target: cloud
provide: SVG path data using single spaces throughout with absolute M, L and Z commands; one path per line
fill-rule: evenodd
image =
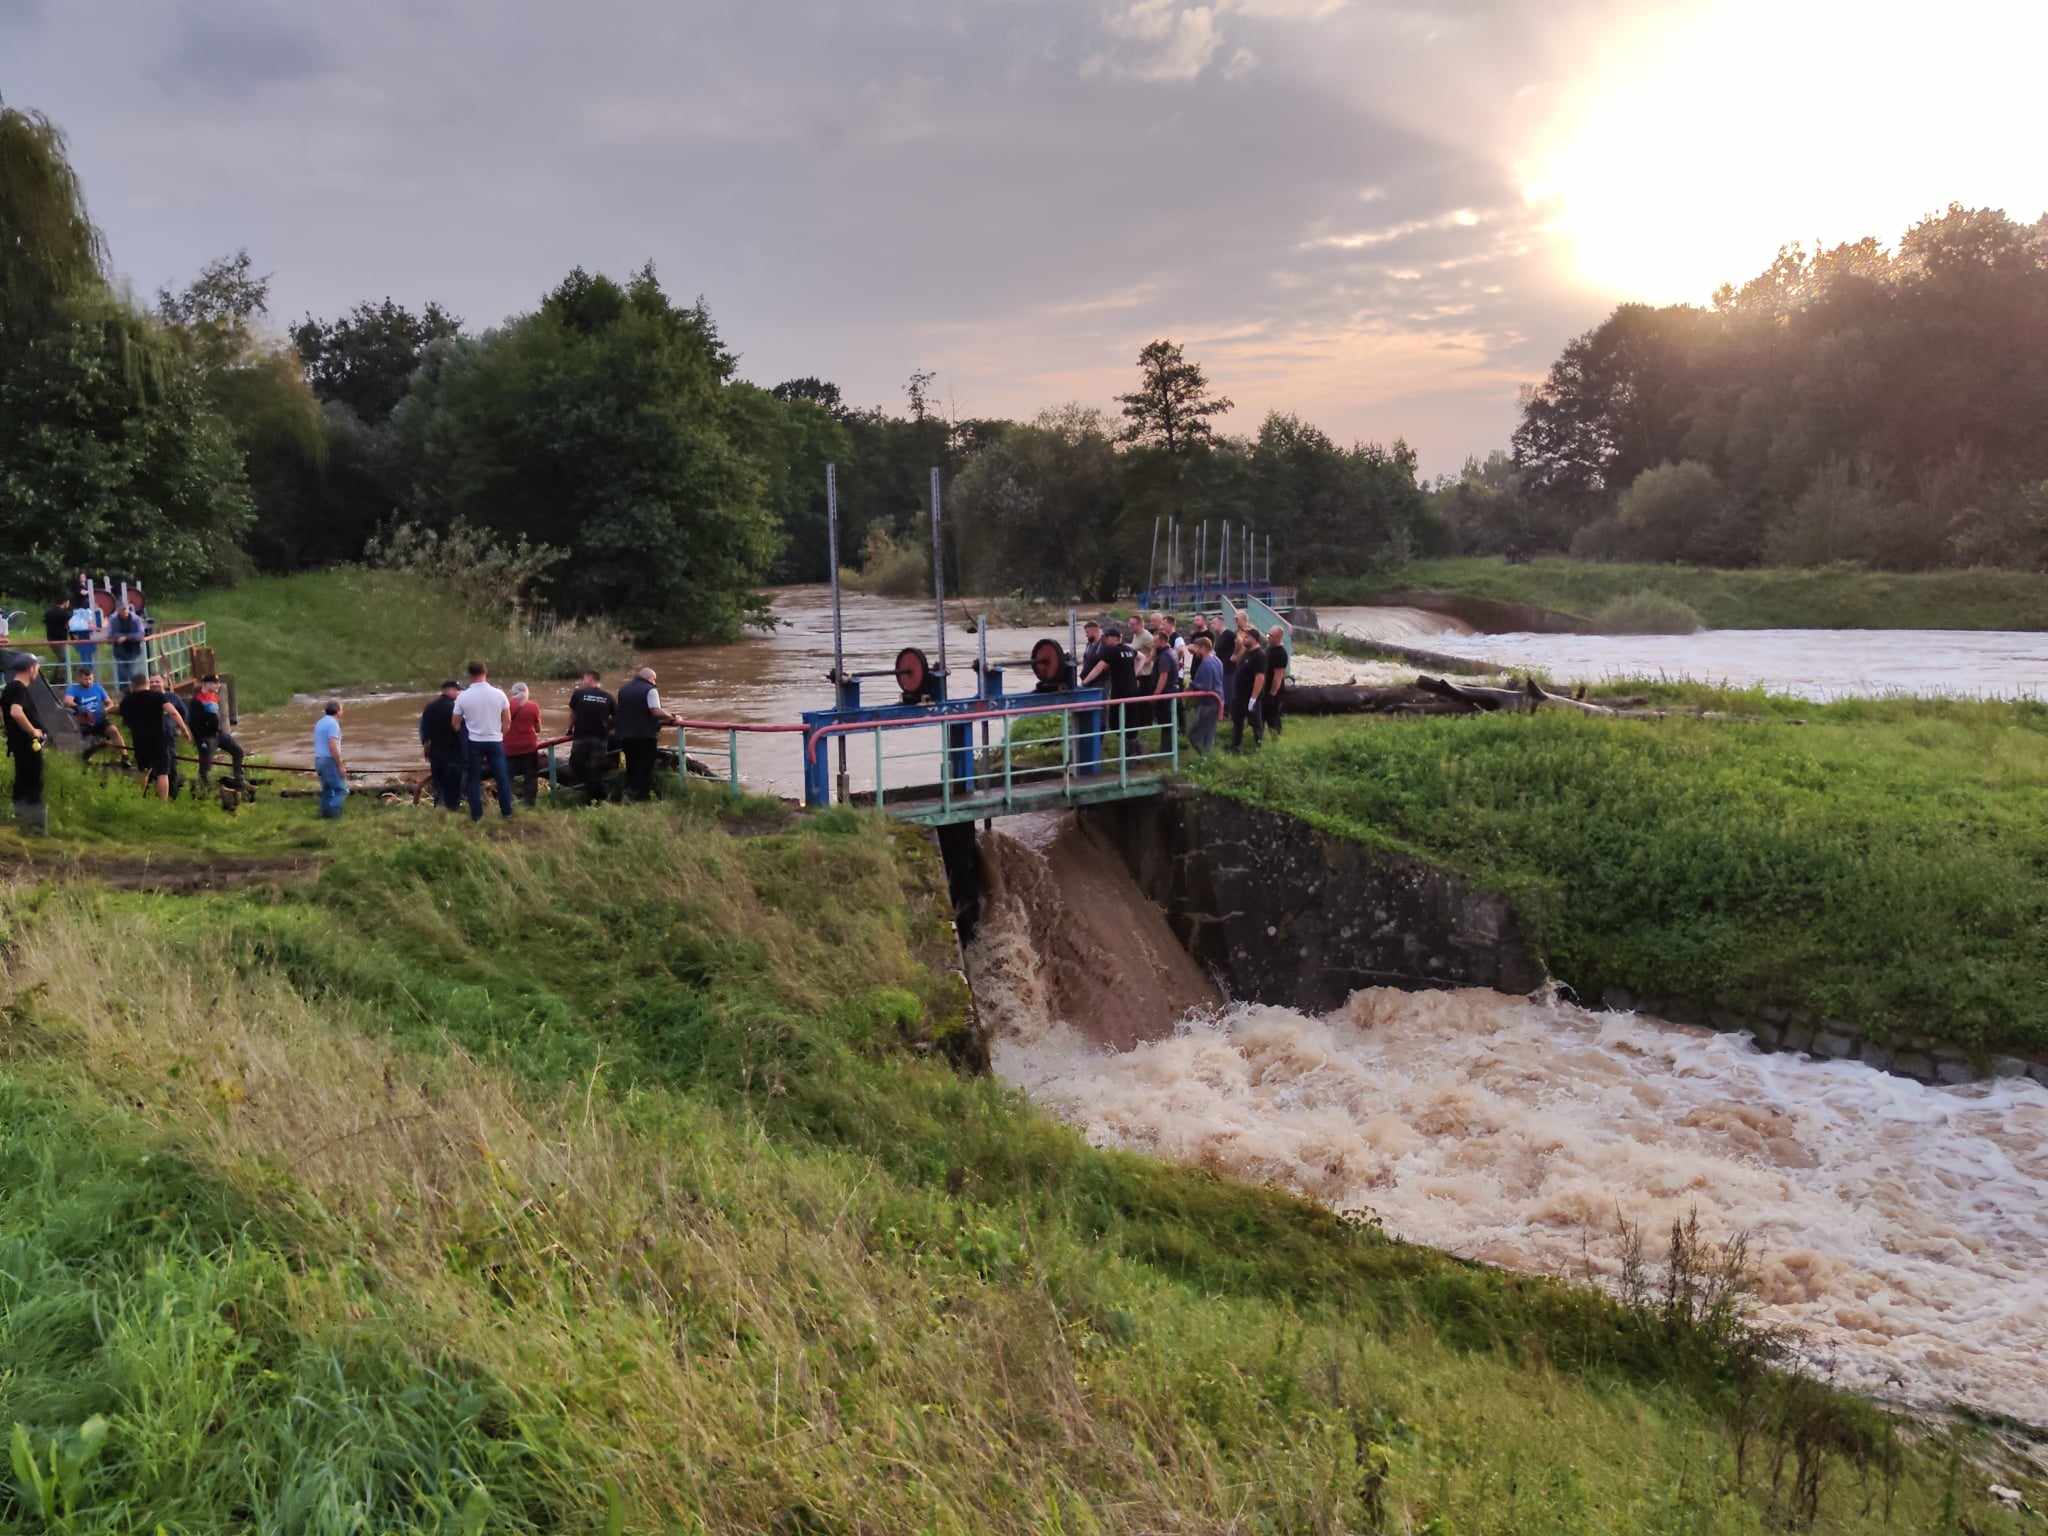
M 1315 236 L 1301 242 L 1300 249 L 1358 251 L 1395 243 L 1423 233 L 1477 227 L 1494 216 L 1467 208 L 1459 208 L 1434 217 L 1411 220 L 1369 231 Z
M 190 87 L 226 93 L 247 93 L 271 85 L 305 81 L 328 71 L 328 53 L 311 27 L 251 8 L 211 5 L 189 11 L 180 19 L 158 76 L 173 88 Z
M 1105 18 L 1104 27 L 1109 34 L 1129 46 L 1117 56 L 1096 55 L 1092 61 L 1098 71 L 1105 65 L 1116 73 L 1145 81 L 1191 81 L 1202 74 L 1220 47 L 1215 10 L 1209 5 L 1182 5 L 1176 0 L 1132 0 L 1131 4 Z
M 1047 305 L 1044 313 L 1058 317 L 1086 316 L 1134 309 L 1149 303 L 1158 295 L 1159 285 L 1151 280 L 1145 280 L 1125 288 L 1090 299 Z

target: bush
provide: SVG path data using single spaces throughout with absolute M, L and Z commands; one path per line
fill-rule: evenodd
M 1769 530 L 1765 544 L 1766 559 L 1773 565 L 1811 567 L 1837 562 L 1868 559 L 1886 520 L 1887 507 L 1876 488 L 1867 481 L 1859 481 L 1849 466 L 1838 461 L 1824 466 L 1784 519 Z
M 916 542 L 898 540 L 886 528 L 874 527 L 868 531 L 861 570 L 841 569 L 841 584 L 855 591 L 879 595 L 903 597 L 921 596 L 930 590 L 930 570 L 928 556 Z
M 1629 553 L 1640 559 L 1669 562 L 1682 556 L 1690 539 L 1722 517 L 1728 500 L 1719 480 L 1708 466 L 1689 460 L 1675 464 L 1667 463 L 1641 473 L 1621 497 L 1617 516 Z
M 1596 633 L 1622 635 L 1663 634 L 1694 634 L 1704 627 L 1700 614 L 1687 603 L 1659 591 L 1646 589 L 1608 601 L 1591 619 Z

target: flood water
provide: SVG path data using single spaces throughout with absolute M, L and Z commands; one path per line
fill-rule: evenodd
M 1606 636 L 1472 633 L 1448 619 L 1411 609 L 1330 609 L 1318 614 L 1324 627 L 1370 639 L 1390 640 L 1503 667 L 1540 669 L 1561 683 L 1596 682 L 1621 676 L 1684 679 L 1741 688 L 1755 687 L 1815 700 L 1902 693 L 1967 697 L 2038 697 L 2048 692 L 2048 634 L 2031 632 L 1896 630 L 1710 630 L 1687 636 Z
M 656 668 L 662 703 L 685 718 L 770 724 L 796 722 L 803 711 L 832 707 L 833 638 L 829 588 L 806 585 L 773 593 L 776 628 L 729 644 L 646 651 L 640 661 Z M 843 642 L 848 671 L 887 671 L 905 646 L 919 647 L 937 665 L 937 622 L 932 602 L 846 593 L 842 605 Z M 416 723 L 429 694 L 389 693 L 349 699 L 343 722 L 348 765 L 377 774 L 414 774 L 422 768 Z M 282 709 L 247 718 L 238 733 L 245 746 L 284 762 L 309 762 L 311 730 L 326 696 L 306 695 Z M 742 776 L 753 790 L 799 799 L 804 770 L 800 737 L 755 736 L 742 742 Z M 889 787 L 935 782 L 940 732 L 906 729 L 887 736 L 884 780 Z M 1005 687 L 1028 686 L 1030 646 L 1048 634 L 1066 644 L 1065 626 L 1050 629 L 992 629 L 987 641 L 991 664 L 1016 663 Z M 962 627 L 963 609 L 950 602 L 947 654 L 957 690 L 973 691 L 972 666 L 980 641 Z M 544 738 L 565 731 L 572 681 L 528 680 L 541 707 Z M 870 737 L 848 752 L 848 780 L 856 791 L 873 788 L 875 768 Z M 691 752 L 723 773 L 726 738 L 722 731 L 691 731 Z M 897 694 L 889 677 L 863 681 L 863 700 L 892 702 Z M 494 674 L 493 682 L 507 689 L 520 678 Z M 624 677 L 606 676 L 604 685 L 615 692 Z M 452 658 L 450 675 L 459 675 L 460 658 Z
M 996 871 L 968 968 L 1000 1074 L 1099 1145 L 1142 1150 L 1250 1182 L 1281 1185 L 1340 1211 L 1375 1213 L 1393 1234 L 1508 1268 L 1611 1283 L 1619 1270 L 1618 1218 L 1641 1224 L 1655 1260 L 1672 1222 L 1694 1212 L 1712 1242 L 1747 1231 L 1764 1318 L 1797 1330 L 1803 1362 L 1844 1385 L 1925 1407 L 1956 1401 L 2048 1425 L 2048 1091 L 2026 1079 L 1935 1089 L 1858 1066 L 1755 1052 L 1746 1038 L 1470 989 L 1436 992 L 1363 991 L 1330 1015 L 1219 1001 L 1183 1009 L 1144 936 L 1165 925 L 1115 859 L 1062 817 L 1017 818 L 984 837 L 984 861 Z M 1091 909 L 1129 913 L 1133 943 L 1045 942 L 1074 909 L 1058 893 L 1089 890 Z

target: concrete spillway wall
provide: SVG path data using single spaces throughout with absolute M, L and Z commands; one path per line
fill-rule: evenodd
M 1117 849 L 1142 893 L 1164 910 L 1176 936 L 1233 998 L 1319 1012 L 1336 1009 L 1359 987 L 1481 986 L 1511 993 L 1530 992 L 1549 979 L 1544 959 L 1509 899 L 1439 865 L 1327 834 L 1298 819 L 1180 786 L 1158 798 L 1084 809 L 1092 834 Z M 1774 1008 L 1740 1010 L 1724 1000 L 1611 990 L 1584 1003 L 1752 1037 L 1759 1048 L 1860 1063 L 1922 1082 L 1954 1084 L 1990 1077 L 2027 1076 L 2048 1084 L 2048 1060 L 1970 1054 L 1929 1037 L 1871 1039 L 1850 1022 Z
M 1158 798 L 1084 810 L 1094 834 L 1118 849 L 1141 891 L 1163 909 L 1182 944 L 1238 998 L 1317 1012 L 1336 1008 L 1361 986 L 1482 986 L 1523 993 L 1543 983 L 1546 974 L 1507 898 L 1433 865 L 1321 833 L 1299 820 L 1198 791 L 1175 789 Z

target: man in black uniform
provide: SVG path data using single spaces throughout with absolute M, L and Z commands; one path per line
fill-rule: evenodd
M 627 798 L 641 802 L 651 797 L 659 730 L 677 723 L 677 717 L 663 709 L 656 687 L 657 675 L 651 667 L 641 667 L 619 692 L 616 711 L 620 738 L 626 760 Z
M 600 802 L 605 798 L 605 778 L 613 758 L 612 736 L 616 722 L 616 705 L 612 696 L 601 687 L 598 671 L 585 668 L 578 686 L 569 698 L 571 748 L 570 777 L 585 790 L 586 804 Z
M 39 661 L 32 656 L 21 652 L 15 658 L 8 681 L 0 693 L 0 717 L 4 717 L 5 741 L 13 766 L 13 814 L 24 831 L 39 834 L 46 831 L 46 809 L 43 802 L 43 765 L 47 736 L 35 706 L 33 686 L 39 673 Z
M 133 676 L 118 711 L 127 732 L 135 765 L 143 774 L 145 792 L 153 786 L 161 799 L 168 801 L 171 796 L 173 767 L 171 760 L 175 733 L 190 736 L 182 715 L 170 707 L 168 694 L 151 690 L 145 677 Z
M 1111 703 L 1107 711 L 1106 724 L 1113 736 L 1118 754 L 1124 751 L 1120 729 L 1125 714 L 1132 716 L 1130 724 L 1137 724 L 1137 711 L 1129 706 L 1119 711 L 1115 701 L 1133 699 L 1137 693 L 1136 653 L 1124 640 L 1120 625 L 1113 623 L 1103 628 L 1097 661 L 1082 675 L 1080 687 L 1092 687 L 1100 684 L 1107 687 Z M 1109 743 L 1105 740 L 1104 758 L 1108 757 Z
M 455 718 L 455 701 L 461 691 L 461 684 L 451 679 L 443 681 L 439 693 L 423 710 L 418 727 L 419 737 L 429 774 L 429 787 L 434 804 L 450 812 L 461 809 L 464 792 L 464 765 L 462 736 Z
M 1231 628 L 1219 621 L 1213 631 L 1214 652 L 1224 669 L 1226 699 L 1233 698 L 1236 672 L 1237 635 Z
M 1267 679 L 1265 654 L 1259 643 L 1258 631 L 1249 628 L 1241 632 L 1231 689 L 1232 753 L 1241 751 L 1245 725 L 1249 720 L 1255 747 L 1262 745 L 1264 730 L 1262 702 Z
M 1263 701 L 1263 718 L 1267 730 L 1277 739 L 1282 730 L 1282 702 L 1288 677 L 1289 654 L 1285 646 L 1286 633 L 1283 627 L 1275 625 L 1269 632 L 1265 648 L 1266 666 L 1266 682 Z

